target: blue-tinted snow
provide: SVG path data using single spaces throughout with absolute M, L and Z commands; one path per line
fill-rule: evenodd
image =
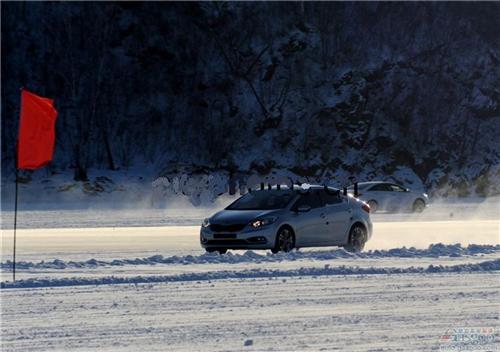
M 28 288 L 69 286 L 123 284 L 158 283 L 163 283 L 185 281 L 200 281 L 230 279 L 245 279 L 291 277 L 310 276 L 345 275 L 409 274 L 457 273 L 476 272 L 490 272 L 500 270 L 500 259 L 471 264 L 461 264 L 448 266 L 434 265 L 430 265 L 426 267 L 413 267 L 403 268 L 389 267 L 385 268 L 375 267 L 364 268 L 340 266 L 341 267 L 331 267 L 327 264 L 322 268 L 302 268 L 289 270 L 271 269 L 256 269 L 237 271 L 231 271 L 227 270 L 201 273 L 187 273 L 168 276 L 150 276 L 116 277 L 115 276 L 96 278 L 62 278 L 58 279 L 52 278 L 18 280 L 14 282 L 2 282 L 0 287 L 3 289 L 12 288 Z
M 341 249 L 309 251 L 294 251 L 289 253 L 267 254 L 260 254 L 253 251 L 247 251 L 242 254 L 229 252 L 223 256 L 216 253 L 208 253 L 200 255 L 168 256 L 156 255 L 144 258 L 104 260 L 68 261 L 57 259 L 50 261 L 33 262 L 25 261 L 17 262 L 15 267 L 19 270 L 46 269 L 92 268 L 107 266 L 144 265 L 164 265 L 217 264 L 261 263 L 270 262 L 281 262 L 305 260 L 325 261 L 339 259 L 352 258 L 353 260 L 360 259 L 395 258 L 427 258 L 471 256 L 485 254 L 492 254 L 500 252 L 500 245 L 482 245 L 472 244 L 463 248 L 460 244 L 448 245 L 440 243 L 431 245 L 426 249 L 408 248 L 404 247 L 385 250 L 376 250 L 358 253 L 351 253 Z M 9 260 L 0 264 L 3 271 L 12 269 L 12 262 Z

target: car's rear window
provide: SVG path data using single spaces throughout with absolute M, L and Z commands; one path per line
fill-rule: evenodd
M 370 191 L 383 191 L 392 192 L 393 190 L 391 186 L 389 184 L 381 183 L 382 184 L 377 184 L 370 188 Z
M 361 183 L 359 184 L 358 185 L 358 190 L 364 190 L 373 185 L 374 184 L 366 183 Z M 354 188 L 354 186 L 352 185 L 348 187 L 347 186 L 348 190 L 353 190 Z
M 296 192 L 289 190 L 260 190 L 258 191 L 253 191 L 246 194 L 228 206 L 226 209 L 231 210 L 262 210 L 281 209 L 287 206 L 294 196 L 295 196 Z

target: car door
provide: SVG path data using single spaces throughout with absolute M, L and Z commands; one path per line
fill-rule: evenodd
M 340 192 L 330 192 L 324 190 L 321 195 L 323 198 L 323 202 L 325 205 L 325 209 L 327 216 L 327 230 L 326 235 L 323 239 L 323 245 L 337 245 L 345 243 L 345 236 L 349 228 L 351 221 L 351 209 L 348 202 L 348 198 L 340 195 Z
M 310 190 L 305 193 L 300 195 L 296 202 L 292 207 L 292 209 L 295 213 L 294 218 L 294 227 L 296 239 L 296 246 L 299 247 L 319 245 L 327 232 L 326 217 L 326 213 L 318 190 Z M 302 206 L 309 206 L 310 210 L 306 212 L 297 212 L 297 209 Z
M 389 184 L 385 183 L 379 183 L 372 186 L 369 190 L 369 197 L 367 193 L 366 202 L 372 199 L 376 201 L 378 205 L 378 209 L 387 210 L 391 205 L 393 201 L 392 196 L 392 189 Z
M 401 210 L 410 208 L 410 204 L 412 204 L 413 203 L 412 194 L 406 190 L 407 189 L 395 184 L 391 184 L 392 192 L 392 197 L 391 210 Z

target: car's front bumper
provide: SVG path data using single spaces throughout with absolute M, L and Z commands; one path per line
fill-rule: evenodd
M 200 243 L 203 248 L 216 248 L 239 249 L 269 249 L 274 247 L 276 233 L 275 226 L 270 225 L 260 229 L 246 229 L 236 232 L 217 232 L 213 231 L 209 228 L 201 227 L 200 234 Z

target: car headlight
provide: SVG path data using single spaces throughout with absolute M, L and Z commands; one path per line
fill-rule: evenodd
M 205 218 L 202 223 L 202 227 L 206 228 L 210 226 L 210 223 L 209 218 Z
M 259 228 L 274 223 L 277 219 L 277 217 L 270 217 L 268 218 L 258 219 L 251 222 L 250 225 L 254 228 Z

